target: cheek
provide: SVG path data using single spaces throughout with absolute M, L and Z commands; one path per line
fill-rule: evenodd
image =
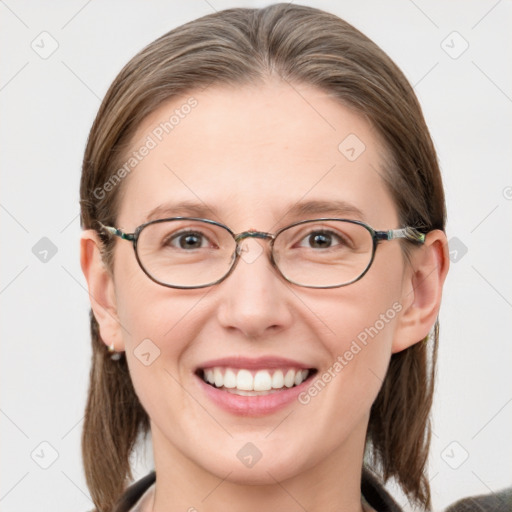
M 116 254 L 115 271 L 116 306 L 118 316 L 122 326 L 122 334 L 127 350 L 135 351 L 140 343 L 147 339 L 151 340 L 163 351 L 162 341 L 171 338 L 180 338 L 176 333 L 186 326 L 190 327 L 190 322 L 182 322 L 188 313 L 192 313 L 194 303 L 201 297 L 199 293 L 186 292 L 162 286 L 154 282 L 142 271 L 137 262 L 132 250 L 128 247 L 121 247 Z M 169 342 L 168 346 L 173 347 L 177 344 Z
M 144 404 L 158 401 L 158 397 L 153 396 L 155 389 L 159 389 L 174 377 L 179 379 L 178 371 L 182 367 L 181 363 L 189 344 L 197 335 L 202 323 L 198 321 L 201 310 L 201 298 L 206 293 L 204 290 L 184 291 L 164 287 L 150 280 L 141 270 L 132 254 L 126 252 L 116 256 L 116 303 L 122 338 L 133 383 L 138 394 Z
M 337 311 L 330 308 L 323 317 L 335 333 L 323 338 L 325 347 L 329 353 L 329 359 L 306 390 L 299 397 L 299 402 L 309 417 L 314 417 L 319 434 L 318 451 L 324 454 L 329 453 L 345 439 L 349 438 L 353 432 L 365 432 L 372 405 L 376 398 L 385 378 L 391 355 L 393 335 L 397 321 L 397 310 L 401 306 L 391 300 L 387 294 L 368 296 L 366 300 L 362 300 L 357 292 L 344 297 Z
M 197 335 L 201 324 L 198 320 L 202 310 L 199 304 L 201 297 L 197 292 L 185 294 L 180 291 L 163 287 L 144 277 L 147 282 L 137 283 L 126 282 L 126 289 L 118 291 L 123 298 L 118 301 L 118 314 L 123 326 L 123 336 L 126 350 L 136 354 L 142 350 L 151 346 L 164 355 L 170 364 L 179 363 L 180 355 L 189 342 Z
M 357 396 L 361 399 L 372 401 L 375 397 L 385 376 L 391 355 L 393 339 L 397 323 L 397 319 L 401 306 L 399 302 L 391 300 L 387 297 L 383 297 L 379 300 L 374 296 L 372 301 L 361 302 L 357 299 L 344 301 L 342 309 L 325 320 L 331 325 L 335 334 L 324 340 L 330 355 L 330 362 L 319 377 L 326 381 L 334 380 L 334 376 L 343 376 L 338 380 L 338 385 L 349 396 Z
M 137 396 L 150 417 L 159 419 L 160 423 L 167 424 L 170 417 L 176 417 L 177 411 L 184 410 L 187 405 L 186 396 L 182 391 L 182 384 L 186 379 L 185 373 L 190 366 L 185 363 L 190 346 L 197 337 L 202 322 L 196 321 L 199 308 L 196 303 L 201 299 L 194 295 L 185 297 L 178 291 L 162 287 L 146 278 L 147 283 L 126 283 L 127 289 L 122 302 L 120 316 L 126 328 L 123 332 L 127 360 L 131 378 Z M 180 423 L 172 422 L 167 428 L 176 435 L 180 430 Z
M 396 260 L 396 265 L 389 264 L 389 260 L 382 265 L 376 264 L 361 280 L 346 287 L 318 297 L 317 310 L 325 327 L 323 339 L 323 343 L 330 356 L 330 361 L 318 376 L 324 383 L 333 382 L 332 388 L 337 390 L 336 401 L 342 395 L 352 397 L 352 405 L 360 401 L 369 407 L 376 396 L 385 377 L 392 351 L 392 345 L 398 322 L 403 306 L 401 302 L 401 260 Z
M 370 272 L 359 281 L 336 292 L 337 296 L 325 296 L 319 308 L 325 323 L 331 334 L 329 344 L 331 352 L 335 351 L 339 354 L 340 350 L 349 350 L 354 341 L 362 347 L 369 347 L 377 344 L 375 343 L 369 344 L 373 340 L 379 340 L 379 352 L 390 348 L 398 317 L 402 309 L 400 279 L 388 268 L 386 274 L 381 274 L 376 267 L 374 272 Z M 371 277 L 379 276 L 378 280 Z

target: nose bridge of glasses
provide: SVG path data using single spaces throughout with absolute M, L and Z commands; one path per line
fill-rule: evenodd
M 275 236 L 269 233 L 253 230 L 251 228 L 251 230 L 240 233 L 235 236 L 235 240 L 237 244 L 243 241 L 244 239 L 249 238 L 269 239 L 274 240 Z

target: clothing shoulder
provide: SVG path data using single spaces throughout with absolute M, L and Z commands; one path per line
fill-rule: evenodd
M 155 471 L 153 471 L 127 488 L 116 504 L 113 512 L 131 512 L 133 507 L 145 492 L 156 480 L 156 475 Z
M 480 495 L 464 498 L 456 502 L 448 507 L 445 511 L 446 512 L 512 512 L 512 486 L 501 491 L 492 494 Z
M 377 476 L 367 467 L 363 467 L 363 470 L 361 484 L 361 491 L 364 498 L 375 511 L 380 512 L 403 512 L 401 507 L 396 502 L 387 491 Z

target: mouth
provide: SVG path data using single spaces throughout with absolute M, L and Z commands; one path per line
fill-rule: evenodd
M 202 379 L 206 384 L 220 391 L 224 391 L 239 396 L 264 396 L 285 391 L 300 386 L 306 381 L 310 380 L 317 371 L 315 368 L 305 368 L 286 366 L 279 368 L 241 368 L 225 366 L 212 366 L 214 367 L 201 368 L 196 371 L 196 375 Z
M 195 371 L 196 382 L 201 393 L 211 404 L 222 409 L 230 414 L 241 416 L 261 417 L 266 415 L 270 415 L 298 403 L 298 396 L 308 388 L 318 369 L 293 359 L 270 355 L 256 358 L 250 358 L 239 356 L 210 360 L 197 367 Z

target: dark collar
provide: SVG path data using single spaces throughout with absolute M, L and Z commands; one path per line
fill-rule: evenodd
M 361 487 L 362 494 L 368 503 L 378 512 L 402 512 L 402 510 L 391 497 L 378 480 L 376 476 L 371 473 L 369 469 L 363 468 Z M 156 481 L 156 473 L 153 471 L 126 489 L 126 490 L 119 500 L 113 512 L 129 512 L 148 488 Z

